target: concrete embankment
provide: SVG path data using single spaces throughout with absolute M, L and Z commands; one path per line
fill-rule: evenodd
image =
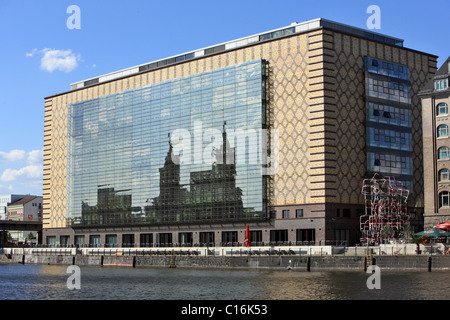
M 199 268 L 229 268 L 262 269 L 303 271 L 351 271 L 364 270 L 369 265 L 375 264 L 383 270 L 414 271 L 450 271 L 450 256 L 438 255 L 392 256 L 385 255 L 374 256 L 368 265 L 365 256 L 258 256 L 132 256 L 77 255 L 45 255 L 13 254 L 8 256 L 2 255 L 0 259 L 0 263 L 35 264 L 93 266 L 150 267 L 176 267 Z

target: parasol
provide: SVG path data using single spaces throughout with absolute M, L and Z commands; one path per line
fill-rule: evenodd
M 246 247 L 250 247 L 250 232 L 248 224 L 246 227 L 245 239 L 245 243 Z
M 432 229 L 416 233 L 415 235 L 418 235 L 432 237 L 439 237 L 448 236 L 449 233 L 434 227 Z
M 437 225 L 433 227 L 439 229 L 443 230 L 447 230 L 450 229 L 450 222 L 444 222 L 446 223 L 442 223 L 438 225 Z

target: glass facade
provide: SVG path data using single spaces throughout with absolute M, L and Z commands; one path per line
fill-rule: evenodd
M 261 173 L 260 145 L 253 146 L 250 135 L 244 136 L 243 145 L 237 142 L 242 136 L 235 132 L 260 134 L 265 126 L 265 63 L 262 59 L 153 84 L 69 105 L 68 136 L 67 212 L 73 226 L 150 224 L 213 220 L 262 219 L 265 215 L 265 177 Z M 173 133 L 182 130 L 188 134 L 189 149 L 179 149 Z
M 366 71 L 366 122 L 367 168 L 369 172 L 377 172 L 386 176 L 394 176 L 398 180 L 403 182 L 407 188 L 411 188 L 412 182 L 412 113 L 410 73 L 408 67 L 374 58 L 366 57 L 365 61 Z

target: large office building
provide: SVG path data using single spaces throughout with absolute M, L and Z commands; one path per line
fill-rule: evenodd
M 417 93 L 436 72 L 436 56 L 404 47 L 403 40 L 322 19 L 316 19 L 140 65 L 72 84 L 69 91 L 45 98 L 44 177 L 44 241 L 49 245 L 67 243 L 83 246 L 161 246 L 169 244 L 203 244 L 214 245 L 243 243 L 248 225 L 252 244 L 315 242 L 324 244 L 342 240 L 352 245 L 360 241 L 359 216 L 365 211 L 361 184 L 375 172 L 394 177 L 410 189 L 409 213 L 420 218 L 424 207 L 421 104 Z
M 450 93 L 449 85 L 450 75 L 450 57 L 443 64 L 433 78 L 420 93 L 422 100 L 423 132 L 424 154 L 424 194 L 425 204 L 424 225 L 426 229 L 430 228 L 440 223 L 450 221 L 450 135 L 449 131 L 450 121 L 449 115 Z

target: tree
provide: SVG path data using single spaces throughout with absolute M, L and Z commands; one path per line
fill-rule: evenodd
M 416 249 L 416 253 L 419 254 L 421 253 L 420 248 L 420 244 L 422 244 L 426 239 L 427 238 L 420 235 L 411 234 L 411 238 L 412 242 L 416 244 L 417 248 Z

